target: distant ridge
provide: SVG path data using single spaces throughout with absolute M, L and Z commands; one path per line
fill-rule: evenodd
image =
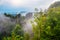
M 60 7 L 60 1 L 58 1 L 50 5 L 49 9 L 52 8 L 56 7 Z

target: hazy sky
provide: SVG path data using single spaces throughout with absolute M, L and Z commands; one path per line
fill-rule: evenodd
M 34 8 L 39 8 L 37 9 L 43 8 L 41 9 L 46 9 L 50 6 L 49 5 L 56 1 L 60 1 L 58 0 L 0 0 L 0 12 L 8 12 L 13 13 L 23 11 L 28 11 L 26 12 L 33 11 L 34 11 Z

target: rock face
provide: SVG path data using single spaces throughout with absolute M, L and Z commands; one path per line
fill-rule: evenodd
M 60 1 L 58 1 L 54 3 L 52 4 L 51 4 L 49 8 L 60 7 Z

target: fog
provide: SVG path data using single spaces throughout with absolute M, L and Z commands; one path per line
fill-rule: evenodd
M 12 27 L 12 31 L 14 27 L 15 27 L 16 23 L 15 21 L 11 21 L 11 18 L 10 17 L 6 17 L 4 14 L 0 14 L 0 32 L 5 32 L 3 31 L 10 32 Z M 31 22 L 33 19 L 33 18 L 32 14 L 28 13 L 28 15 L 27 13 L 24 20 L 22 20 L 19 18 L 21 22 L 23 30 L 25 31 L 23 32 L 32 32 L 32 26 Z

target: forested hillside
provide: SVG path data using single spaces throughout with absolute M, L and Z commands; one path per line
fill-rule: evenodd
M 11 14 L 5 13 L 0 16 L 0 40 L 60 40 L 60 1 L 59 1 L 57 2 L 56 2 L 50 5 L 50 6 L 47 10 L 49 11 L 44 12 L 46 11 L 42 11 L 42 9 L 40 10 L 39 11 L 36 7 L 34 14 L 34 16 L 32 12 L 28 12 L 25 16 L 22 16 L 20 13 L 15 15 Z M 36 11 L 36 9 L 37 9 L 37 10 Z

